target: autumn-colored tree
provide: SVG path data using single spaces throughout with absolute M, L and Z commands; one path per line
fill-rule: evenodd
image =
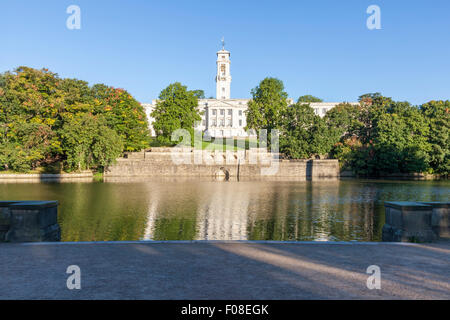
M 75 79 L 63 79 L 46 69 L 38 70 L 27 67 L 20 67 L 12 72 L 7 72 L 0 75 L 0 170 L 26 171 L 61 161 L 67 169 L 97 167 L 110 163 L 113 157 L 117 157 L 122 150 L 133 151 L 140 150 L 148 145 L 148 129 L 146 116 L 143 107 L 124 90 L 98 85 L 91 88 L 87 82 Z M 68 147 L 68 138 L 80 124 L 86 124 L 86 130 L 79 133 L 85 138 L 90 139 L 91 152 L 82 152 L 84 159 L 78 157 L 75 166 L 73 151 L 84 147 L 74 145 L 74 150 Z M 117 147 L 123 148 L 119 153 Z
M 124 151 L 139 151 L 147 147 L 149 143 L 149 131 L 147 118 L 144 109 L 141 104 L 132 97 L 126 90 L 113 88 L 102 85 L 97 85 L 92 88 L 94 99 L 94 114 L 102 114 L 105 118 L 109 127 L 114 129 L 121 137 L 124 143 Z

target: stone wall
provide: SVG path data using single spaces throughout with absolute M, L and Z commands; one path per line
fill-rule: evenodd
M 93 182 L 93 175 L 91 171 L 85 171 L 87 172 L 73 173 L 49 174 L 42 173 L 44 174 L 0 174 L 0 183 L 25 183 L 23 182 L 31 183 L 48 182 L 46 181 L 53 182 Z
M 279 155 L 263 152 L 250 152 L 242 150 L 237 152 L 189 152 L 181 151 L 176 153 L 166 152 L 145 152 L 128 154 L 126 158 L 119 158 L 115 164 L 107 167 L 105 171 L 105 178 L 111 177 L 168 176 L 193 177 L 208 177 L 223 176 L 236 178 L 245 177 L 295 177 L 300 180 L 327 178 L 339 178 L 339 164 L 337 160 L 279 160 Z

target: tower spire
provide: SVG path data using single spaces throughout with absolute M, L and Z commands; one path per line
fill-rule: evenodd
M 225 43 L 224 37 L 223 36 L 221 40 L 222 44 L 222 50 L 226 50 L 224 49 Z

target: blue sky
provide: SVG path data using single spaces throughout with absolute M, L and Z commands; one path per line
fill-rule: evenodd
M 359 95 L 369 92 L 380 92 L 397 100 L 405 100 L 418 104 L 434 99 L 450 99 L 450 0 L 411 1 L 399 0 L 382 1 L 378 0 L 307 1 L 265 0 L 186 0 L 180 1 L 126 0 L 51 0 L 45 1 L 1 0 L 0 5 L 0 71 L 12 70 L 21 65 L 39 68 L 46 67 L 62 76 L 87 80 L 90 84 L 101 83 L 126 89 L 141 102 L 147 102 L 157 97 L 160 91 L 171 82 L 180 81 L 191 89 L 204 89 L 207 96 L 215 96 L 215 52 L 220 49 L 220 39 L 224 35 L 227 49 L 231 51 L 232 98 L 249 98 L 251 89 L 265 77 L 272 76 L 283 80 L 289 96 L 296 99 L 302 94 L 312 94 L 328 101 L 355 101 Z M 381 9 L 381 30 L 370 30 L 366 28 L 367 6 L 377 4 Z M 81 8 L 81 30 L 66 29 L 67 7 L 74 4 Z

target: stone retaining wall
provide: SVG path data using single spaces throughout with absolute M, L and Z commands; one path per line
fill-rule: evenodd
M 5 183 L 28 182 L 41 182 L 45 181 L 66 182 L 72 182 L 76 181 L 85 182 L 91 182 L 93 179 L 93 174 L 89 171 L 90 172 L 73 173 L 51 174 L 0 174 L 0 183 Z
M 339 178 L 339 164 L 337 160 L 299 160 L 291 161 L 278 159 L 279 154 L 263 153 L 253 153 L 242 151 L 235 152 L 180 152 L 175 154 L 168 152 L 149 152 L 132 155 L 117 160 L 116 164 L 107 167 L 104 174 L 105 178 L 112 177 L 153 176 L 157 177 L 166 176 L 195 177 L 213 177 L 224 174 L 228 177 L 259 177 L 263 176 L 286 177 L 295 177 L 299 180 L 327 178 Z

